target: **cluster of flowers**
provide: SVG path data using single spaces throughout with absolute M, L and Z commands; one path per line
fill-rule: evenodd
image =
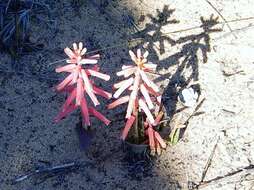
M 112 109 L 118 106 L 128 102 L 128 105 L 126 113 L 126 123 L 120 139 L 125 140 L 130 129 L 138 118 L 138 112 L 143 112 L 146 117 L 143 124 L 150 148 L 153 151 L 161 152 L 161 148 L 165 148 L 166 144 L 158 133 L 154 128 L 158 125 L 163 116 L 163 112 L 160 111 L 161 103 L 161 95 L 158 86 L 152 81 L 151 81 L 147 75 L 148 72 L 152 72 L 156 69 L 156 65 L 147 61 L 148 51 L 147 51 L 142 55 L 141 51 L 139 48 L 136 55 L 131 51 L 129 51 L 130 56 L 135 65 L 123 65 L 121 71 L 117 72 L 117 76 L 122 76 L 127 79 L 124 80 L 115 84 L 114 85 L 115 92 L 113 96 L 116 100 L 108 105 L 108 109 Z M 96 96 L 97 95 L 110 99 L 112 98 L 112 94 L 96 87 L 91 77 L 96 77 L 106 81 L 110 80 L 110 76 L 99 72 L 99 67 L 96 65 L 100 56 L 98 54 L 91 56 L 85 56 L 87 49 L 83 47 L 81 41 L 78 45 L 74 42 L 72 51 L 69 47 L 63 49 L 69 58 L 67 61 L 68 65 L 62 67 L 56 68 L 56 73 L 64 72 L 68 72 L 69 74 L 61 83 L 56 86 L 57 91 L 63 92 L 67 92 L 68 94 L 66 101 L 62 107 L 60 112 L 55 119 L 57 123 L 80 106 L 81 110 L 82 116 L 85 125 L 90 126 L 90 120 L 89 116 L 91 115 L 96 117 L 107 125 L 111 122 L 93 107 L 88 105 L 85 95 L 87 94 L 95 106 L 99 105 L 99 102 Z M 122 93 L 128 89 L 127 95 L 120 97 Z M 85 66 L 90 67 L 91 68 L 85 68 Z

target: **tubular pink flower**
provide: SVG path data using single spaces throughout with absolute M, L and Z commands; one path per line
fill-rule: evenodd
M 93 90 L 90 82 L 86 73 L 84 69 L 82 69 L 81 72 L 81 74 L 85 84 L 85 90 L 93 102 L 95 106 L 99 105 L 99 104 L 98 100 L 93 92 Z
M 96 71 L 89 69 L 87 69 L 87 72 L 91 75 L 102 79 L 106 81 L 108 81 L 110 78 L 110 76 Z
M 166 148 L 166 144 L 162 138 L 161 137 L 159 133 L 155 131 L 154 130 L 154 134 L 156 141 L 158 141 L 161 147 L 165 149 Z
M 140 76 L 137 71 L 135 74 L 135 76 L 133 88 L 133 90 L 130 96 L 129 104 L 128 105 L 127 109 L 126 118 L 129 118 L 131 116 L 133 109 L 134 103 L 136 99 L 138 93 L 140 81 Z
M 89 111 L 88 110 L 87 103 L 84 97 L 82 97 L 81 102 L 81 111 L 84 121 L 85 125 L 90 126 Z
M 77 108 L 77 106 L 73 104 L 71 104 L 67 109 L 61 112 L 55 117 L 54 121 L 57 123 L 72 112 Z
M 140 85 L 140 90 L 144 97 L 146 101 L 149 108 L 149 109 L 153 109 L 154 107 L 151 99 L 147 90 L 143 84 Z
M 155 149 L 155 144 L 154 135 L 154 131 L 150 125 L 147 130 L 148 131 L 149 143 L 150 148 L 153 152 Z
M 121 139 L 124 140 L 125 140 L 127 136 L 129 131 L 133 124 L 136 119 L 136 117 L 132 116 L 127 120 L 127 121 L 125 126 L 122 132 Z
M 112 109 L 119 105 L 123 104 L 129 101 L 129 96 L 125 96 L 123 97 L 122 97 L 116 100 L 110 104 L 108 105 L 108 109 Z
M 124 76 L 126 78 L 133 74 L 136 70 L 136 68 L 135 67 L 132 67 L 125 69 L 116 73 L 117 76 Z
M 109 120 L 99 112 L 95 109 L 93 107 L 89 107 L 89 112 L 92 116 L 93 115 L 100 120 L 106 125 L 108 126 L 109 125 L 111 121 Z
M 112 94 L 99 88 L 95 86 L 93 86 L 93 90 L 95 94 L 99 95 L 108 99 L 111 99 L 112 98 Z
M 80 105 L 81 104 L 81 100 L 83 95 L 83 83 L 82 78 L 79 78 L 77 82 L 77 86 L 76 101 L 76 105 Z
M 68 110 L 68 108 L 72 103 L 75 98 L 77 93 L 77 89 L 75 89 L 77 88 L 73 89 L 67 98 L 65 102 L 62 107 L 62 111 L 65 111 L 67 108 Z
M 55 69 L 55 70 L 57 73 L 64 72 L 73 72 L 73 71 L 77 66 L 73 64 L 71 64 L 61 67 Z
M 114 98 L 118 98 L 123 92 L 125 90 L 130 86 L 133 84 L 133 79 L 131 80 L 126 80 L 114 94 L 113 96 Z
M 64 79 L 61 83 L 56 86 L 56 89 L 59 91 L 63 90 L 72 80 L 73 79 L 73 75 L 72 72 L 69 76 Z
M 147 85 L 152 88 L 155 92 L 159 92 L 159 89 L 156 84 L 155 84 L 150 80 L 148 78 L 144 71 L 140 70 L 139 71 L 139 72 L 142 78 Z
M 152 115 L 145 102 L 141 99 L 139 99 L 139 103 L 138 101 L 140 107 L 145 113 L 147 117 L 147 118 L 152 125 L 154 123 L 154 119 Z
M 128 84 L 129 83 L 133 83 L 134 80 L 132 76 L 131 78 L 121 81 L 113 85 L 114 88 L 117 89 L 126 84 L 127 83 Z

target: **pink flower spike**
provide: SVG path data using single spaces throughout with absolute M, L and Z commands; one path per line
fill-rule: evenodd
M 72 72 L 77 66 L 73 64 L 71 64 L 61 67 L 55 69 L 55 72 L 59 73 L 62 72 Z
M 155 144 L 154 135 L 154 131 L 150 125 L 147 130 L 149 139 L 149 145 L 151 150 L 154 151 L 155 149 Z
M 89 113 L 93 115 L 100 120 L 106 125 L 108 126 L 109 125 L 111 121 L 109 120 L 99 112 L 95 109 L 93 107 L 89 107 Z
M 145 102 L 141 99 L 139 99 L 139 103 L 138 101 L 140 107 L 145 113 L 147 117 L 148 121 L 149 119 L 150 124 L 153 124 L 154 123 L 154 119 L 152 115 Z
M 72 80 L 73 78 L 73 74 L 71 74 L 67 76 L 61 83 L 56 86 L 56 89 L 59 91 L 63 90 Z
M 81 111 L 85 124 L 85 125 L 90 126 L 89 111 L 88 110 L 87 103 L 84 97 L 82 97 L 81 102 Z
M 84 90 L 83 89 L 83 82 L 82 78 L 78 78 L 77 85 L 76 101 L 76 105 L 80 105 L 81 103 L 81 98 L 82 100 Z
M 99 95 L 105 98 L 110 99 L 112 98 L 112 94 L 99 88 L 95 86 L 93 86 L 93 89 L 94 93 Z
M 121 139 L 124 140 L 125 140 L 127 136 L 129 131 L 133 124 L 136 118 L 137 117 L 131 116 L 127 121 L 125 126 L 122 132 Z
M 112 109 L 119 105 L 123 104 L 129 101 L 129 96 L 124 96 L 116 100 L 110 104 L 109 104 L 107 108 L 110 109 Z
M 113 96 L 114 98 L 118 98 L 124 91 L 125 90 L 130 87 L 133 83 L 133 78 L 131 78 L 127 80 L 123 83 L 122 82 L 122 86 L 115 92 Z
M 81 59 L 79 62 L 79 64 L 96 64 L 98 61 L 99 60 L 93 59 Z
M 166 144 L 162 138 L 161 137 L 159 133 L 155 131 L 154 134 L 155 138 L 159 143 L 161 147 L 165 149 L 166 148 Z
M 92 86 L 84 69 L 81 69 L 81 74 L 85 84 L 84 86 L 85 90 L 93 102 L 95 106 L 99 105 L 99 103 L 94 93 L 93 92 Z
M 139 69 L 139 74 L 140 72 L 141 77 L 146 84 L 150 87 L 156 92 L 159 92 L 159 89 L 156 84 L 155 84 L 151 81 L 150 81 L 144 71 L 143 71 Z
M 144 85 L 142 83 L 140 86 L 140 90 L 144 97 L 149 108 L 149 109 L 153 109 L 154 107 L 148 92 Z
M 93 76 L 100 78 L 106 81 L 108 81 L 110 78 L 110 76 L 96 71 L 89 69 L 87 69 L 88 73 Z
M 76 58 L 76 56 L 70 48 L 66 47 L 64 50 L 64 51 L 68 57 L 72 59 L 75 58 Z
M 55 117 L 54 121 L 57 123 L 63 119 L 65 117 L 75 110 L 77 108 L 76 105 L 72 104 L 67 108 L 69 109 L 65 109 L 67 110 L 61 112 Z

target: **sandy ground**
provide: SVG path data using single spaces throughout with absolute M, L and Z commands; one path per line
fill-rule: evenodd
M 0 55 L 1 68 L 5 68 L 5 72 L 1 72 L 0 79 L 0 166 L 0 190 L 34 190 L 69 189 L 73 190 L 100 189 L 189 189 L 193 188 L 226 190 L 237 189 L 254 189 L 254 112 L 253 108 L 254 96 L 254 51 L 253 20 L 230 22 L 231 32 L 228 26 L 206 0 L 193 1 L 159 0 L 123 0 L 121 1 L 85 1 L 78 9 L 74 9 L 69 1 L 61 1 L 52 8 L 52 15 L 56 29 L 50 25 L 33 25 L 32 40 L 45 44 L 44 50 L 23 56 L 18 63 L 23 66 L 19 73 L 11 73 L 11 58 L 5 54 Z M 109 90 L 117 79 L 114 74 L 125 63 L 131 63 L 127 51 L 142 46 L 150 51 L 150 60 L 158 64 L 156 80 L 164 92 L 164 101 L 167 109 L 172 117 L 172 126 L 174 118 L 184 118 L 192 111 L 188 108 L 174 115 L 177 108 L 181 107 L 176 97 L 179 89 L 184 88 L 192 83 L 198 83 L 199 90 L 205 99 L 198 111 L 202 114 L 191 117 L 179 143 L 166 149 L 161 156 L 151 161 L 130 159 L 123 150 L 119 138 L 123 124 L 118 115 L 124 108 L 119 108 L 114 111 L 102 111 L 114 121 L 108 128 L 94 119 L 93 124 L 94 133 L 91 143 L 85 150 L 81 150 L 75 125 L 78 121 L 78 115 L 74 114 L 58 124 L 52 122 L 65 98 L 55 93 L 52 88 L 63 76 L 54 73 L 54 68 L 64 62 L 51 64 L 55 61 L 66 58 L 62 49 L 76 41 L 83 41 L 90 51 L 98 50 L 102 57 L 100 63 L 102 72 L 112 73 L 112 79 L 108 84 L 98 80 L 98 84 Z M 253 16 L 254 4 L 251 0 L 215 0 L 210 1 L 227 21 Z M 51 176 L 35 176 L 16 184 L 11 184 L 11 180 L 48 164 L 57 165 L 74 161 L 82 164 L 71 171 Z M 102 108 L 108 101 L 101 99 Z M 213 26 L 216 21 L 223 23 Z

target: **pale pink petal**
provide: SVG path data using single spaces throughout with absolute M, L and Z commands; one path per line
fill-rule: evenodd
M 154 119 L 152 115 L 145 102 L 141 99 L 139 99 L 139 104 L 140 108 L 144 111 L 150 123 L 153 124 L 154 123 Z
M 111 121 L 109 120 L 99 112 L 92 107 L 89 107 L 89 113 L 93 115 L 100 120 L 106 125 L 108 126 Z
M 79 64 L 96 64 L 98 61 L 99 60 L 93 59 L 81 59 L 79 62 Z
M 137 58 L 135 54 L 130 50 L 129 49 L 129 54 L 132 60 L 132 61 L 136 62 Z
M 80 53 L 81 56 L 85 55 L 86 51 L 87 53 L 87 48 L 83 48 L 81 52 Z
M 106 74 L 101 73 L 90 69 L 87 69 L 88 73 L 93 76 L 100 78 L 106 81 L 108 81 L 110 78 L 110 76 Z
M 95 94 L 99 95 L 108 99 L 112 98 L 112 94 L 97 87 L 93 85 L 93 90 Z
M 137 73 L 136 71 L 135 76 L 133 87 L 133 91 L 131 93 L 129 103 L 127 109 L 126 118 L 129 118 L 130 117 L 134 107 L 133 108 L 134 104 L 134 103 L 136 99 L 139 88 L 140 80 L 140 76 L 138 72 Z
M 143 54 L 143 58 L 147 58 L 149 54 L 149 52 L 147 51 Z
M 112 86 L 116 89 L 117 89 L 124 85 L 124 84 L 129 83 L 133 83 L 134 79 L 133 78 L 129 78 L 129 79 L 124 80 L 117 83 Z
M 95 106 L 99 105 L 99 103 L 94 93 L 93 92 L 92 86 L 84 69 L 82 69 L 81 72 L 81 74 L 85 84 L 84 86 L 85 90 L 93 102 Z
M 73 43 L 73 49 L 75 52 L 78 48 L 76 43 Z
M 127 136 L 129 131 L 133 124 L 136 118 L 133 116 L 131 116 L 127 121 L 125 126 L 122 132 L 121 139 L 124 140 L 125 140 Z
M 148 78 L 144 71 L 140 70 L 139 71 L 139 72 L 141 76 L 143 81 L 156 92 L 159 92 L 159 89 L 155 83 L 154 83 L 150 80 Z
M 61 112 L 55 117 L 54 121 L 57 123 L 58 122 L 68 115 L 72 112 L 77 108 L 77 106 L 73 104 L 71 104 L 68 108 Z
M 115 74 L 118 76 L 122 76 L 122 74 L 125 78 L 133 74 L 136 70 L 135 66 L 134 68 L 130 68 L 120 71 Z
M 76 56 L 72 50 L 70 48 L 66 47 L 64 50 L 64 51 L 68 57 L 70 57 L 72 59 L 76 57 Z
M 134 80 L 132 79 L 134 78 L 131 78 L 127 80 L 123 83 L 122 84 L 119 89 L 115 92 L 113 96 L 114 98 L 118 98 L 128 87 L 132 85 Z
M 73 74 L 71 74 L 67 76 L 61 83 L 56 86 L 56 88 L 59 92 L 60 91 L 64 88 L 71 82 L 73 78 Z
M 83 43 L 81 42 L 79 42 L 79 47 L 78 47 L 80 51 L 83 49 Z
M 90 126 L 89 112 L 88 109 L 86 99 L 83 97 L 82 96 L 81 103 L 81 111 L 85 124 L 85 125 Z
M 57 73 L 64 72 L 68 71 L 71 72 L 77 67 L 75 64 L 71 64 L 61 67 L 55 69 L 55 70 Z
M 166 144 L 162 138 L 161 137 L 159 133 L 155 131 L 154 134 L 155 138 L 159 143 L 162 148 L 166 148 Z
M 142 83 L 140 86 L 140 90 L 144 97 L 149 108 L 149 109 L 153 109 L 154 107 L 148 92 L 144 85 Z
M 108 109 L 112 109 L 119 105 L 123 104 L 129 101 L 129 96 L 124 96 L 116 100 L 107 106 Z
M 137 49 L 137 58 L 140 59 L 141 57 L 141 49 Z
M 79 78 L 77 82 L 77 90 L 76 101 L 76 105 L 80 105 L 81 103 L 81 99 L 83 96 L 83 91 L 84 93 L 83 88 L 83 82 L 82 78 Z

